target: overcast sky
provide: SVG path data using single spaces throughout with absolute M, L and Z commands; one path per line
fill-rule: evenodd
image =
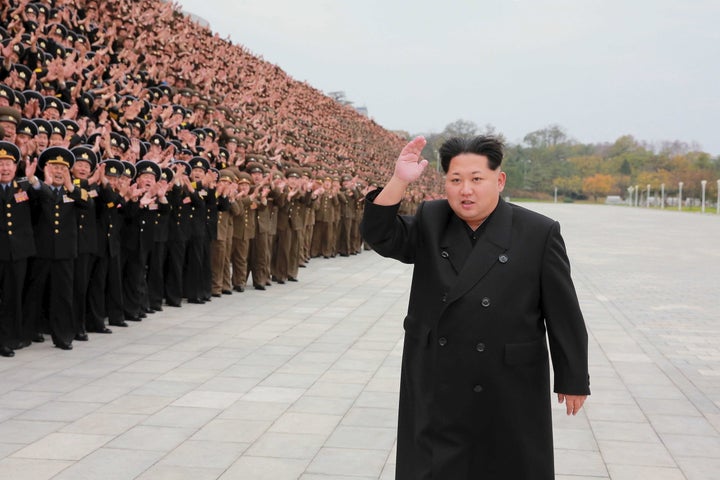
M 715 156 L 720 153 L 720 1 L 716 0 L 341 0 L 179 0 L 184 9 L 207 20 L 213 30 L 279 66 L 291 76 L 325 92 L 342 90 L 356 106 L 366 106 L 371 117 L 384 128 L 420 133 L 442 131 L 447 124 L 459 119 L 492 125 L 512 142 L 520 142 L 526 133 L 557 123 L 572 137 L 581 143 L 612 142 L 625 133 L 647 142 L 674 140 L 697 144 Z

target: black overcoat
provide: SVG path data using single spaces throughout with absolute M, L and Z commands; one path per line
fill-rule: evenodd
M 376 206 L 369 195 L 361 228 L 365 239 L 381 255 L 415 264 L 408 310 L 404 323 L 405 335 L 401 377 L 396 478 L 401 480 L 554 479 L 548 340 L 554 368 L 554 391 L 578 395 L 590 394 L 587 361 L 587 333 L 570 274 L 570 268 L 558 222 L 500 199 L 474 248 L 462 220 L 453 213 L 446 199 L 422 203 L 414 216 L 397 216 L 398 206 Z

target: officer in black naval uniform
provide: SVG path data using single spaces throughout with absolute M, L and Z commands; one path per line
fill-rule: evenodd
M 75 340 L 84 341 L 88 340 L 86 329 L 87 295 L 90 281 L 91 270 L 98 251 L 96 206 L 95 201 L 98 195 L 94 179 L 91 186 L 89 180 L 97 166 L 97 157 L 94 151 L 88 146 L 78 146 L 71 149 L 75 157 L 75 162 L 71 170 L 73 177 L 73 182 L 76 187 L 85 189 L 88 193 L 88 209 L 78 212 L 78 254 L 74 263 L 73 310 L 76 329 Z
M 48 326 L 55 346 L 64 350 L 72 350 L 72 342 L 75 336 L 72 305 L 73 295 L 74 260 L 77 256 L 78 246 L 77 224 L 78 210 L 87 208 L 89 198 L 86 190 L 74 186 L 69 172 L 75 160 L 73 153 L 62 147 L 50 147 L 41 152 L 37 164 L 45 172 L 45 184 L 41 185 L 41 193 L 34 230 L 37 255 L 31 264 L 29 280 L 24 300 L 24 312 L 27 322 L 26 337 L 38 341 L 41 333 L 40 319 L 43 300 L 47 294 L 48 304 Z
M 189 303 L 205 303 L 205 290 L 203 282 L 203 263 L 205 256 L 204 249 L 208 247 L 206 220 L 208 201 L 212 201 L 211 194 L 214 198 L 214 191 L 203 185 L 203 180 L 209 168 L 209 162 L 204 157 L 194 157 L 190 162 L 191 170 L 191 182 L 187 187 L 193 198 L 190 217 L 191 229 L 187 245 L 185 274 L 184 279 L 184 290 Z M 208 299 L 211 293 L 207 292 Z
M 22 287 L 25 281 L 28 258 L 35 255 L 35 245 L 32 226 L 31 203 L 37 200 L 40 183 L 34 175 L 36 162 L 29 163 L 24 170 L 30 181 L 21 183 L 15 180 L 17 164 L 21 157 L 21 153 L 17 146 L 9 142 L 1 141 L 0 146 L 0 193 L 2 197 L 0 203 L 0 240 L 0 355 L 6 357 L 14 357 L 14 350 L 30 345 L 29 341 L 23 337 Z
M 199 197 L 196 192 L 190 192 L 188 188 L 190 182 L 188 177 L 191 171 L 190 165 L 183 161 L 175 161 L 170 165 L 174 172 L 174 180 L 172 188 L 168 194 L 168 199 L 172 209 L 170 221 L 167 247 L 168 251 L 166 265 L 165 291 L 166 305 L 180 308 L 183 295 L 183 281 L 185 260 L 188 240 L 191 235 L 191 217 L 199 201 Z
M 136 182 L 130 189 L 130 198 L 125 211 L 125 221 L 123 229 L 123 306 L 126 320 L 138 321 L 146 315 L 143 307 L 146 302 L 147 288 L 146 269 L 154 243 L 154 229 L 157 213 L 167 215 L 170 211 L 170 206 L 165 195 L 167 188 L 167 184 L 162 185 L 157 183 L 161 175 L 161 169 L 157 163 L 147 160 L 142 160 L 136 164 Z
M 121 230 L 125 201 L 121 193 L 120 178 L 126 168 L 121 161 L 116 159 L 106 159 L 98 165 L 99 175 L 98 197 L 95 201 L 98 226 L 97 233 L 97 250 L 98 254 L 91 273 L 90 287 L 88 293 L 88 304 L 86 320 L 86 327 L 88 332 L 113 333 L 105 325 L 103 318 L 107 317 L 110 326 L 128 327 L 123 317 L 122 278 L 120 254 L 121 254 Z
M 171 210 L 169 214 L 164 215 L 157 211 L 155 220 L 154 231 L 154 242 L 149 261 L 147 274 L 148 292 L 148 313 L 153 312 L 162 311 L 162 305 L 164 296 L 165 282 L 165 276 L 164 271 L 167 254 L 167 243 L 169 239 L 169 226 L 173 207 L 170 194 L 166 192 L 166 197 L 171 204 L 170 206 Z M 162 168 L 159 183 L 169 186 L 173 186 L 174 172 L 171 168 Z

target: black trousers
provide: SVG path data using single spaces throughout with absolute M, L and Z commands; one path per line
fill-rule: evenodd
M 165 297 L 168 304 L 180 305 L 183 297 L 183 283 L 185 259 L 187 246 L 187 242 L 180 240 L 167 242 L 167 255 L 165 273 Z
M 29 280 L 23 306 L 24 315 L 27 321 L 25 331 L 26 339 L 32 339 L 40 330 L 43 300 L 46 293 L 48 301 L 48 327 L 54 343 L 71 344 L 76 332 L 73 314 L 74 259 L 56 259 L 34 258 L 30 270 Z
M 23 318 L 22 301 L 23 287 L 25 280 L 27 269 L 27 259 L 22 259 L 18 260 L 10 260 L 0 262 L 0 345 L 12 348 L 23 338 Z
M 165 285 L 165 280 L 164 269 L 167 253 L 166 242 L 160 242 L 156 241 L 151 252 L 148 267 L 147 277 L 148 295 L 148 306 L 152 308 L 161 307 L 163 301 Z
M 73 298 L 73 317 L 76 333 L 85 333 L 86 329 L 87 297 L 92 266 L 95 260 L 96 256 L 90 253 L 80 253 L 74 262 L 74 275 Z

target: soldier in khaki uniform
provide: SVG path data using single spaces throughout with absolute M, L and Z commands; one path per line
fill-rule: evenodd
M 218 211 L 217 232 L 217 238 L 211 241 L 212 269 L 212 295 L 218 297 L 224 294 L 232 294 L 232 285 L 224 284 L 226 270 L 229 272 L 231 245 L 233 240 L 234 220 L 240 212 L 240 207 L 236 201 L 237 186 L 235 173 L 229 170 L 221 170 L 216 191 L 219 206 L 223 204 L 223 209 Z
M 311 257 L 316 257 L 321 255 L 325 258 L 329 258 L 333 255 L 332 232 L 332 227 L 335 220 L 335 210 L 339 205 L 339 201 L 338 197 L 332 188 L 332 177 L 326 175 L 322 181 L 322 187 L 314 191 L 311 198 L 319 203 L 315 215 L 315 222 L 311 252 Z
M 252 274 L 254 289 L 259 290 L 265 290 L 270 280 L 270 270 L 268 249 L 269 245 L 268 237 L 270 233 L 272 204 L 271 197 L 272 188 L 264 176 L 264 169 L 258 162 L 248 162 L 248 171 L 253 179 L 255 199 L 254 203 L 256 207 L 253 211 L 255 219 L 255 235 L 250 244 L 250 270 Z
M 233 290 L 239 292 L 243 292 L 246 286 L 249 268 L 249 258 L 250 244 L 255 235 L 255 216 L 254 211 L 257 207 L 255 193 L 251 193 L 252 181 L 250 174 L 243 172 L 238 172 L 237 179 L 238 186 L 237 203 L 240 208 L 239 214 L 235 219 L 233 223 L 233 230 L 231 260 L 232 268 L 232 280 Z

